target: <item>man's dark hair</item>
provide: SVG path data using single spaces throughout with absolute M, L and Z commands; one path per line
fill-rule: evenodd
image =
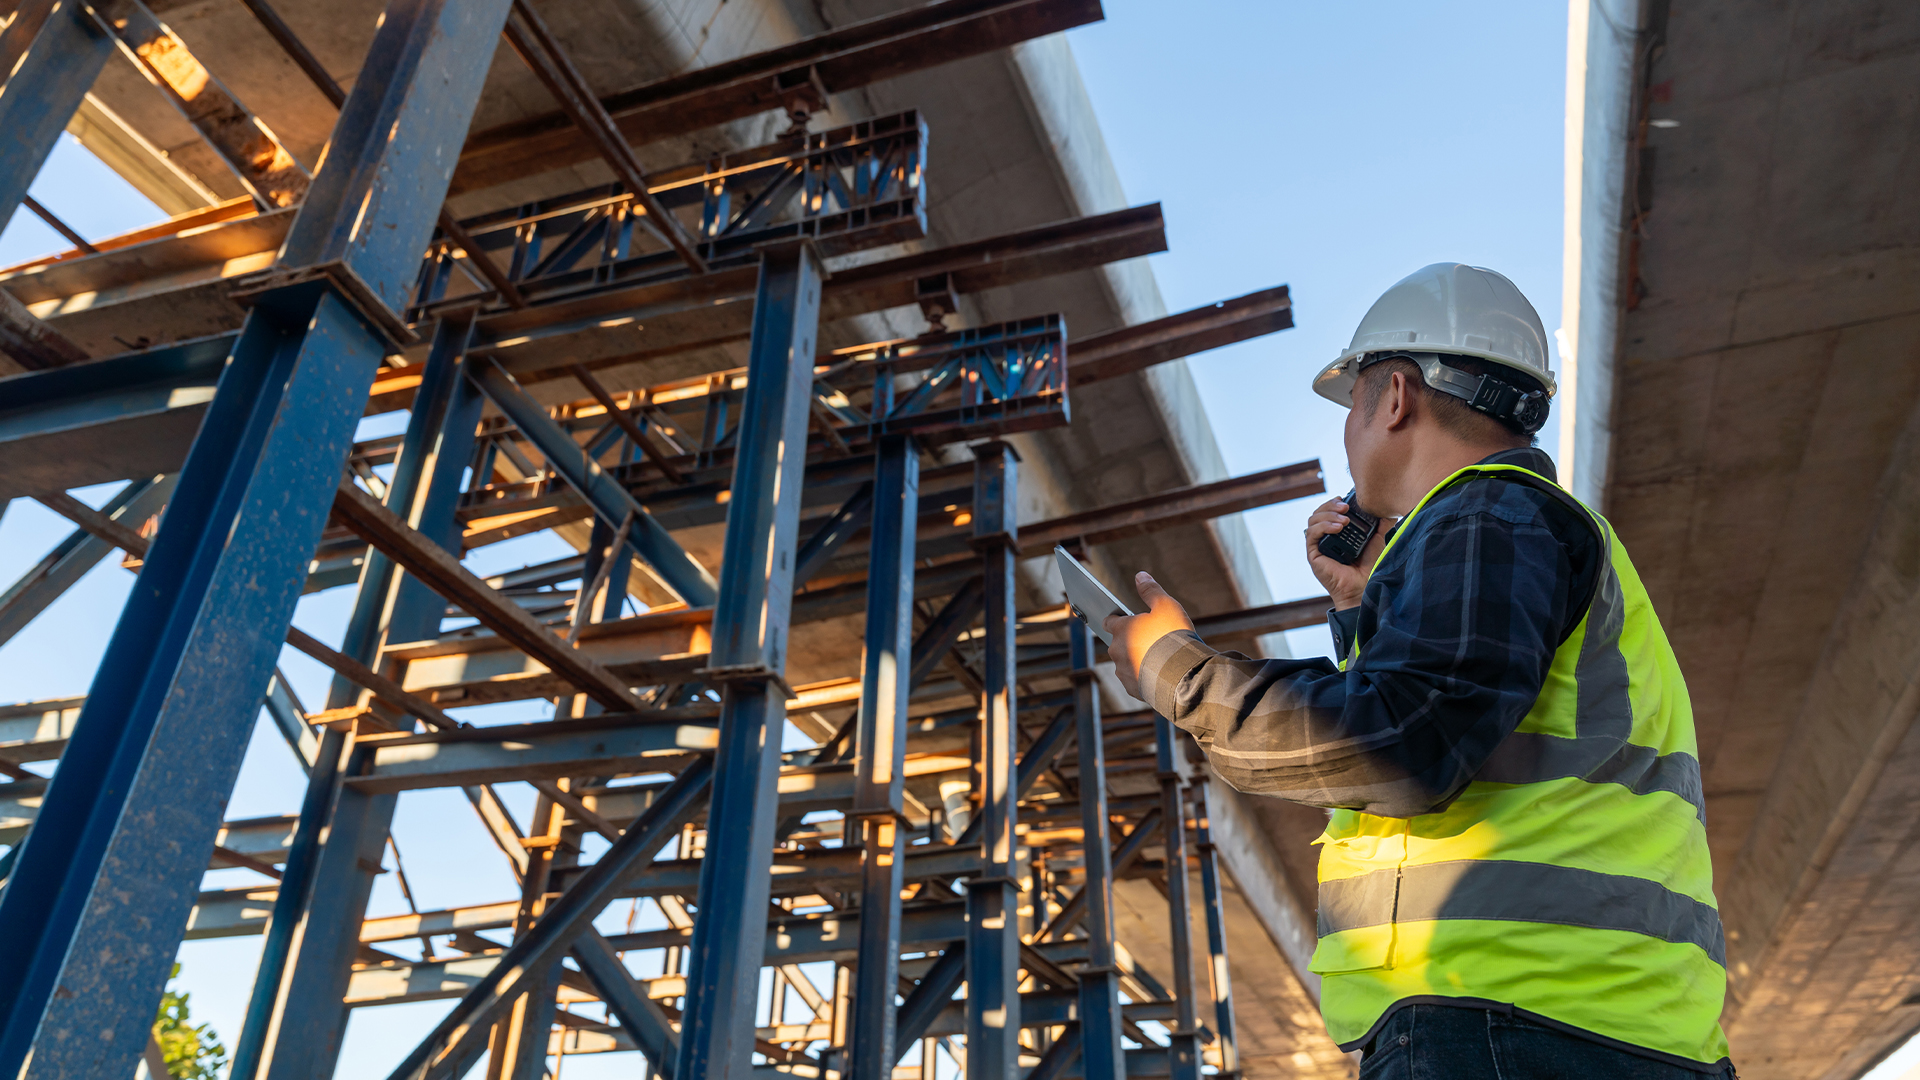
M 1474 409 L 1463 399 L 1436 389 L 1427 384 L 1419 365 L 1401 356 L 1376 362 L 1362 369 L 1353 390 L 1353 398 L 1369 420 L 1374 415 L 1391 373 L 1398 371 L 1420 392 L 1442 428 L 1457 437 L 1471 442 L 1501 444 L 1515 449 L 1538 445 L 1537 437 Z M 1492 374 L 1527 391 L 1544 389 L 1537 381 L 1507 366 L 1478 358 L 1448 355 L 1443 359 L 1448 367 L 1473 376 Z

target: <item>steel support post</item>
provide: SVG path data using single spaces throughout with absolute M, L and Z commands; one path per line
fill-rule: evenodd
M 1015 853 L 1016 653 L 1015 559 L 1017 554 L 1017 455 L 1008 444 L 995 442 L 976 447 L 975 529 L 973 542 L 984 560 L 985 601 L 983 695 L 980 743 L 982 873 L 967 883 L 966 1022 L 968 1080 L 1016 1080 L 1019 1076 L 1019 927 Z
M 784 672 L 822 276 L 815 253 L 806 245 L 783 245 L 762 254 L 718 597 L 713 618 L 710 667 L 701 676 L 723 690 L 707 836 L 710 857 L 702 860 L 697 914 L 688 953 L 688 982 L 676 1076 L 705 1080 L 750 1080 L 759 984 L 767 922 L 777 798 L 776 786 L 785 716 Z
M 116 47 L 113 39 L 91 18 L 81 0 L 21 0 L 5 30 L 0 32 L 0 78 L 6 81 L 0 88 L 0 227 L 12 219 L 57 141 Z
M 140 1056 L 267 683 L 379 360 L 405 331 L 395 310 L 404 305 L 486 72 L 466 59 L 491 47 L 505 19 L 506 1 L 394 0 L 363 66 L 388 78 L 360 82 L 344 108 L 329 151 L 328 175 L 313 187 L 283 245 L 280 268 L 251 284 L 253 304 L 182 471 L 167 518 L 105 652 L 75 735 L 0 910 L 15 946 L 0 955 L 0 1076 L 126 1076 Z M 51 112 L 44 85 L 25 86 L 38 110 Z
M 294 925 L 289 965 L 275 982 L 279 989 L 261 1052 L 265 1075 L 275 1079 L 332 1076 L 347 1019 L 347 1010 L 335 1004 L 343 998 L 358 945 L 358 931 L 381 861 L 397 800 L 396 795 L 370 793 L 345 786 L 340 780 L 353 773 L 351 740 L 340 734 L 340 754 L 325 760 L 346 763 L 330 781 L 331 810 L 323 817 L 325 842 L 311 853 L 311 881 Z M 435 398 L 416 406 L 421 430 L 436 434 L 420 460 L 424 475 L 412 497 L 410 523 L 429 535 L 443 535 L 454 526 L 453 513 L 485 399 L 460 374 L 463 363 L 458 351 L 448 349 L 448 369 L 434 374 L 444 382 L 444 406 Z M 386 591 L 369 595 L 368 603 L 379 604 L 389 596 L 391 609 L 372 638 L 376 653 L 380 642 L 414 640 L 437 635 L 445 600 L 401 606 L 410 589 L 428 592 L 417 580 L 396 570 Z M 450 340 L 464 343 L 464 332 L 448 330 Z
M 332 821 L 351 740 L 346 733 L 329 728 L 323 732 L 273 910 L 264 937 L 262 955 L 242 1033 L 236 1042 L 230 1076 L 236 1079 L 256 1077 L 278 1015 L 303 1005 L 290 998 L 285 973 L 299 935 L 303 952 L 316 942 L 307 942 L 301 928 L 309 909 L 322 856 L 322 836 L 342 848 L 358 847 L 364 838 L 346 835 Z M 388 489 L 386 503 L 398 514 L 410 514 L 425 492 L 451 485 L 457 492 L 483 403 L 480 394 L 461 377 L 472 314 L 468 311 L 445 318 L 437 327 Z M 387 555 L 369 547 L 340 652 L 367 666 L 375 665 L 396 588 L 397 567 Z M 341 708 L 356 704 L 363 692 L 359 686 L 336 675 L 325 708 Z M 382 803 L 388 811 L 367 825 L 384 845 L 393 799 L 387 796 Z M 340 1010 L 327 1008 L 323 1020 Z
M 1086 965 L 1079 970 L 1079 1019 L 1083 1075 L 1090 1080 L 1123 1080 L 1125 1059 L 1121 1038 L 1123 1025 L 1119 989 L 1120 973 L 1115 955 L 1112 889 L 1113 870 L 1103 733 L 1094 667 L 1093 634 L 1084 622 L 1074 618 L 1068 627 L 1080 771 L 1079 792 L 1084 837 L 1083 852 L 1086 881 L 1084 888 L 1088 956 Z
M 1204 777 L 1193 786 L 1197 829 L 1196 848 L 1200 868 L 1207 929 L 1210 988 L 1214 1004 L 1215 1028 L 1220 1050 L 1219 1076 L 1237 1076 L 1240 1071 L 1224 919 L 1224 914 L 1217 853 L 1211 841 L 1208 801 L 1209 779 Z
M 0 1075 L 119 1075 L 129 1073 L 145 1047 L 149 1027 L 244 749 L 329 504 L 317 495 L 338 471 L 383 348 L 346 303 L 329 291 L 309 302 L 307 321 L 256 312 L 250 317 L 184 468 L 173 505 L 103 658 L 74 737 L 23 856 L 23 872 L 0 904 L 0 918 L 26 946 L 0 956 L 0 1002 L 8 1025 L 0 1044 Z
M 919 452 L 910 437 L 890 436 L 879 441 L 875 464 L 862 693 L 858 713 L 855 791 L 850 826 L 857 820 L 862 856 L 859 938 L 846 1074 L 854 1080 L 889 1080 L 897 1060 L 895 998 L 898 990 L 904 834 L 904 766 L 912 641 L 914 556 L 918 505 Z
M 1169 906 L 1171 956 L 1177 1017 L 1170 1028 L 1169 1063 L 1171 1080 L 1197 1080 L 1200 1072 L 1197 1011 L 1192 970 L 1191 908 L 1189 896 L 1186 847 L 1186 822 L 1180 774 L 1177 770 L 1175 751 L 1176 728 L 1164 717 L 1155 716 L 1157 768 L 1161 792 L 1167 894 Z
M 486 1080 L 541 1080 L 544 1074 L 555 1010 L 560 961 L 557 955 L 549 964 L 529 972 L 526 989 L 494 1025 L 489 1042 Z M 529 851 L 529 867 L 522 880 L 521 904 L 512 930 L 515 941 L 524 938 L 546 909 L 554 869 L 577 862 L 579 830 L 566 828 L 566 809 L 544 794 L 539 797 L 530 833 L 547 838 L 550 843 Z

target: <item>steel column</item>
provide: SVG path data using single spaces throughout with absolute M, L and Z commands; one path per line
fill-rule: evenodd
M 21 0 L 6 31 L 0 33 L 0 78 L 6 81 L 0 88 L 0 226 L 12 219 L 58 139 L 114 51 L 115 41 L 95 23 L 80 0 Z
M 1171 1080 L 1197 1080 L 1200 1074 L 1197 1013 L 1192 972 L 1191 912 L 1186 851 L 1186 816 L 1174 749 L 1177 731 L 1167 718 L 1155 716 L 1157 766 L 1161 792 L 1166 873 L 1176 1017 L 1171 1029 L 1168 1052 Z
M 688 984 L 676 1076 L 706 1080 L 749 1080 L 768 907 L 777 801 L 776 785 L 785 715 L 784 672 L 822 276 L 815 254 L 805 245 L 786 245 L 763 252 L 753 316 L 748 372 L 712 635 L 710 665 L 703 677 L 724 688 L 708 830 L 711 852 L 723 844 L 730 856 L 702 859 L 698 910 L 687 958 Z
M 244 332 L 181 475 L 172 507 L 102 660 L 79 725 L 22 859 L 21 874 L 0 905 L 0 919 L 25 945 L 0 957 L 0 1000 L 7 1026 L 0 1048 L 0 1075 L 18 1075 L 31 1049 L 31 1075 L 113 1075 L 131 1072 L 147 1041 L 148 1029 L 229 792 L 327 509 L 318 493 L 339 469 L 382 348 L 341 299 L 329 292 L 307 306 L 312 326 L 255 313 Z M 176 851 L 174 859 L 155 861 L 155 851 Z M 303 403 L 297 412 L 281 408 L 288 399 Z
M 1219 1076 L 1235 1076 L 1241 1071 L 1238 1059 L 1229 961 L 1227 955 L 1222 892 L 1220 887 L 1218 857 L 1211 839 L 1208 803 L 1209 778 L 1203 777 L 1194 787 L 1197 830 L 1196 845 L 1200 867 L 1207 930 L 1210 988 L 1214 1003 L 1215 1027 L 1220 1049 Z
M 346 733 L 330 728 L 323 731 L 268 927 L 244 1025 L 235 1046 L 230 1076 L 237 1079 L 257 1076 L 272 1034 L 278 1036 L 278 1016 L 288 1010 L 305 1011 L 303 1004 L 290 997 L 291 985 L 284 976 L 298 934 L 303 952 L 314 947 L 300 931 L 315 889 L 323 835 L 344 849 L 358 841 L 340 832 L 331 818 L 341 792 L 341 772 L 352 741 Z M 461 376 L 472 313 L 447 317 L 438 326 L 387 492 L 387 504 L 398 513 L 407 513 L 420 499 L 423 490 L 449 485 L 457 490 L 482 404 L 479 394 Z M 397 567 L 383 552 L 369 548 L 362 564 L 361 578 L 340 651 L 362 665 L 375 666 L 394 593 Z M 337 674 L 330 686 L 326 709 L 349 707 L 361 699 L 362 688 Z M 392 798 L 384 815 L 376 814 L 379 840 L 384 845 Z M 326 1008 L 321 1015 L 322 1022 L 340 1010 Z
M 1080 771 L 1079 792 L 1084 837 L 1082 846 L 1086 880 L 1083 890 L 1088 953 L 1087 964 L 1079 970 L 1079 1018 L 1083 1075 L 1091 1080 L 1121 1080 L 1124 1076 L 1119 972 L 1114 947 L 1111 842 L 1099 691 L 1094 672 L 1093 634 L 1083 621 L 1072 619 L 1068 626 Z M 1036 903 L 1036 915 L 1044 912 Z
M 254 304 L 186 462 L 170 512 L 106 651 L 83 717 L 0 914 L 22 947 L 0 953 L 0 1076 L 105 1076 L 130 1074 L 147 1041 L 152 1018 L 270 673 L 377 364 L 389 349 L 446 181 L 485 77 L 484 67 L 459 61 L 489 47 L 504 20 L 505 1 L 394 0 L 363 66 L 388 78 L 363 80 L 347 102 L 330 148 L 330 164 L 294 221 L 277 270 L 252 283 Z M 170 849 L 177 857 L 157 864 L 151 853 Z
M 862 691 L 858 712 L 855 794 L 847 829 L 849 837 L 857 825 L 862 861 L 859 937 L 846 1074 L 854 1080 L 890 1080 L 896 1060 L 894 1000 L 898 989 L 904 832 L 904 767 L 913 627 L 913 573 L 918 501 L 919 452 L 910 437 L 883 437 L 876 450 Z
M 979 812 L 983 873 L 968 881 L 967 995 L 966 999 L 967 1080 L 1016 1080 L 1019 1076 L 1019 926 L 1015 854 L 1016 654 L 1015 558 L 1017 554 L 1017 456 L 1008 444 L 995 442 L 976 447 L 975 530 L 973 540 L 984 561 L 985 601 L 983 696 L 980 739 L 982 800 Z

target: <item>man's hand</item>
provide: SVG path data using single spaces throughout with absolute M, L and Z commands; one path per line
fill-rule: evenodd
M 1350 522 L 1347 513 L 1349 506 L 1338 497 L 1320 505 L 1310 518 L 1305 533 L 1306 549 L 1311 572 L 1328 591 L 1335 610 L 1344 610 L 1358 606 L 1372 567 L 1378 558 L 1384 545 L 1388 522 L 1383 520 L 1367 544 L 1359 561 L 1352 565 L 1345 565 L 1318 551 L 1318 542 L 1322 537 L 1340 532 Z
M 1127 692 L 1137 698 L 1141 697 L 1138 681 L 1140 661 L 1154 643 L 1167 634 L 1193 628 L 1193 624 L 1182 606 L 1175 600 L 1146 572 L 1142 570 L 1135 577 L 1136 590 L 1148 609 L 1136 616 L 1108 616 L 1103 627 L 1112 637 L 1108 655 L 1114 661 L 1116 675 Z

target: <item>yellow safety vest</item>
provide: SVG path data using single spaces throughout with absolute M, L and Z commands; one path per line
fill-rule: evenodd
M 1462 478 L 1494 476 L 1548 492 L 1589 519 L 1609 553 L 1581 623 L 1558 649 L 1536 704 L 1449 807 L 1405 820 L 1336 809 L 1319 841 L 1319 943 L 1310 966 L 1322 976 L 1322 1009 L 1331 1034 L 1346 1049 L 1356 1049 L 1397 1003 L 1416 1001 L 1497 1006 L 1685 1061 L 1715 1064 L 1729 1055 L 1719 1022 L 1726 986 L 1724 939 L 1714 894 L 1690 698 L 1673 652 L 1631 560 L 1606 521 L 1545 477 L 1514 465 L 1477 465 L 1452 474 L 1423 499 L 1381 552 L 1384 558 L 1423 506 Z M 1347 663 L 1364 655 L 1364 643 L 1356 641 Z

